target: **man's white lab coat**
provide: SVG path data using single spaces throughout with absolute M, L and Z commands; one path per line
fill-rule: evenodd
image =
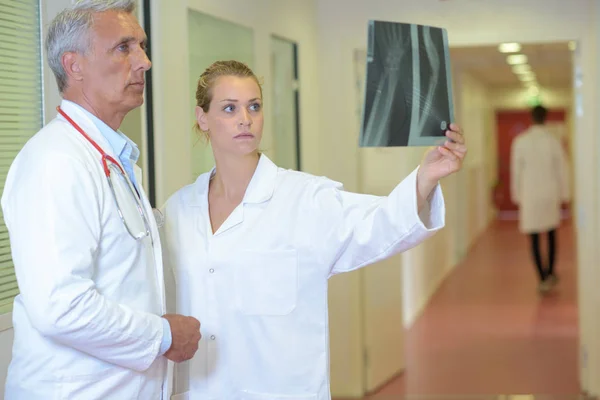
M 83 399 L 88 400 L 156 400 L 168 397 L 166 381 L 167 359 L 157 356 L 163 335 L 162 315 L 165 311 L 164 283 L 160 240 L 152 210 L 144 194 L 140 191 L 151 228 L 151 237 L 137 242 L 129 235 L 120 219 L 103 170 L 100 153 L 62 117 L 58 116 L 33 137 L 24 147 L 11 166 L 2 199 L 4 218 L 10 233 L 12 252 L 20 293 L 13 306 L 14 336 L 13 356 L 9 367 L 5 391 L 5 400 Z M 90 119 L 73 105 L 63 102 L 62 109 L 114 159 L 118 158 Z

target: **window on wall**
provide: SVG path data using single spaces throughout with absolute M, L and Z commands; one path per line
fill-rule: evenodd
M 298 66 L 297 46 L 294 42 L 274 36 L 271 36 L 271 68 L 273 77 L 272 94 L 274 161 L 279 167 L 300 170 L 300 142 L 299 109 Z
M 7 172 L 16 155 L 28 139 L 40 129 L 43 123 L 41 56 L 40 13 L 39 0 L 0 0 L 0 192 L 3 192 Z M 13 298 L 19 293 L 12 261 L 8 232 L 0 209 L 0 315 L 12 311 Z

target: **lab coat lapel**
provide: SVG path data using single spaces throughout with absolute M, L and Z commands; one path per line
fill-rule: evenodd
M 122 166 L 122 165 L 119 159 L 108 142 L 98 129 L 91 119 L 75 106 L 71 102 L 63 100 L 61 103 L 61 109 L 76 123 L 77 123 L 86 134 L 101 147 L 104 152 L 110 156 Z M 87 144 L 91 151 L 95 153 L 99 160 L 101 160 L 101 155 L 97 150 L 93 148 L 92 144 L 87 140 L 73 127 L 72 127 L 74 134 Z M 58 114 L 57 118 L 65 122 L 71 126 L 70 124 L 62 115 Z
M 217 236 L 242 223 L 244 218 L 243 202 L 235 208 L 215 233 L 212 233 L 212 224 L 210 218 L 210 214 L 208 198 L 210 179 L 215 173 L 215 169 L 214 167 L 208 175 L 209 178 L 201 182 L 203 186 L 200 196 L 203 197 L 203 204 L 204 206 L 202 211 L 205 215 L 205 219 L 200 217 L 200 220 L 205 220 L 207 233 L 211 235 Z
M 232 228 L 242 223 L 244 219 L 244 208 L 243 204 L 238 205 L 228 217 L 214 234 L 216 236 L 223 233 Z M 209 220 L 210 222 L 210 217 Z
M 244 210 L 247 204 L 257 204 L 268 200 L 272 197 L 275 185 L 278 168 L 267 156 L 261 154 L 257 167 L 249 184 L 241 204 L 238 205 L 215 233 L 215 236 L 222 234 L 244 222 Z M 206 195 L 206 210 L 209 228 L 212 233 L 212 228 L 210 228 L 210 219 L 208 207 L 208 196 Z M 208 193 L 208 188 L 209 180 L 207 179 L 205 183 L 206 194 Z M 214 167 L 213 170 L 208 176 L 212 176 L 214 172 Z
M 61 104 L 61 108 L 72 120 L 78 124 L 85 133 L 101 147 L 104 152 L 110 156 L 123 167 L 120 160 L 108 142 L 90 119 L 80 110 L 70 102 L 62 100 Z M 158 230 L 152 208 L 143 190 L 139 190 L 146 217 L 148 221 L 153 242 L 153 250 L 158 278 L 159 290 L 161 297 L 163 308 L 165 304 L 164 285 L 162 259 L 162 255 Z M 74 134 L 82 140 L 98 158 L 98 162 L 101 162 L 101 154 L 73 127 Z M 134 165 L 134 171 L 141 178 L 141 169 L 136 165 Z M 64 117 L 59 114 L 58 118 L 68 123 Z M 141 179 L 138 182 L 138 189 L 141 188 Z
M 143 179 L 142 170 L 137 164 L 133 164 L 133 169 L 134 175 L 136 182 L 139 187 L 143 187 Z
M 144 207 L 145 214 L 148 220 L 152 242 L 154 260 L 157 276 L 158 288 L 161 298 L 161 302 L 164 314 L 166 311 L 166 307 L 164 275 L 164 270 L 162 260 L 162 252 L 159 232 L 156 218 L 154 215 L 153 209 L 143 189 L 138 191 Z
M 243 204 L 257 204 L 268 200 L 272 197 L 274 190 L 278 171 L 278 167 L 265 155 L 261 154 L 256 170 L 251 180 L 247 189 L 243 200 Z
M 137 185 L 138 192 L 142 201 L 144 208 L 145 216 L 146 214 L 148 220 L 152 242 L 154 259 L 158 280 L 158 288 L 162 299 L 163 313 L 166 312 L 166 305 L 164 281 L 164 270 L 162 262 L 162 254 L 159 231 L 158 222 L 154 214 L 154 211 L 145 193 L 145 191 L 142 185 L 142 170 L 138 165 L 134 164 L 133 167 Z

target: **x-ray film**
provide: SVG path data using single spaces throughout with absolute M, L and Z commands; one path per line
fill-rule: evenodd
M 360 147 L 427 146 L 438 145 L 445 141 L 445 132 L 454 118 L 449 52 L 446 29 L 413 24 L 369 20 L 368 29 L 367 59 L 360 143 Z

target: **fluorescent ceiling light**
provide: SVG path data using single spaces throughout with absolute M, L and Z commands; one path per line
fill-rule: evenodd
M 535 80 L 535 75 L 533 74 L 522 74 L 517 76 L 519 80 L 524 81 L 531 81 Z
M 520 74 L 529 73 L 531 72 L 531 66 L 528 64 L 517 64 L 519 65 L 515 65 L 512 67 L 512 71 L 516 74 Z
M 498 46 L 498 50 L 503 53 L 516 53 L 520 51 L 522 46 L 518 43 L 503 43 Z
M 532 86 L 528 88 L 528 91 L 530 95 L 535 96 L 539 94 L 540 92 L 539 87 L 537 86 Z
M 528 60 L 526 55 L 520 54 L 515 54 L 507 56 L 507 63 L 511 65 L 526 64 Z
M 572 51 L 574 51 L 576 49 L 577 45 L 575 41 L 570 41 L 568 44 L 569 49 Z

